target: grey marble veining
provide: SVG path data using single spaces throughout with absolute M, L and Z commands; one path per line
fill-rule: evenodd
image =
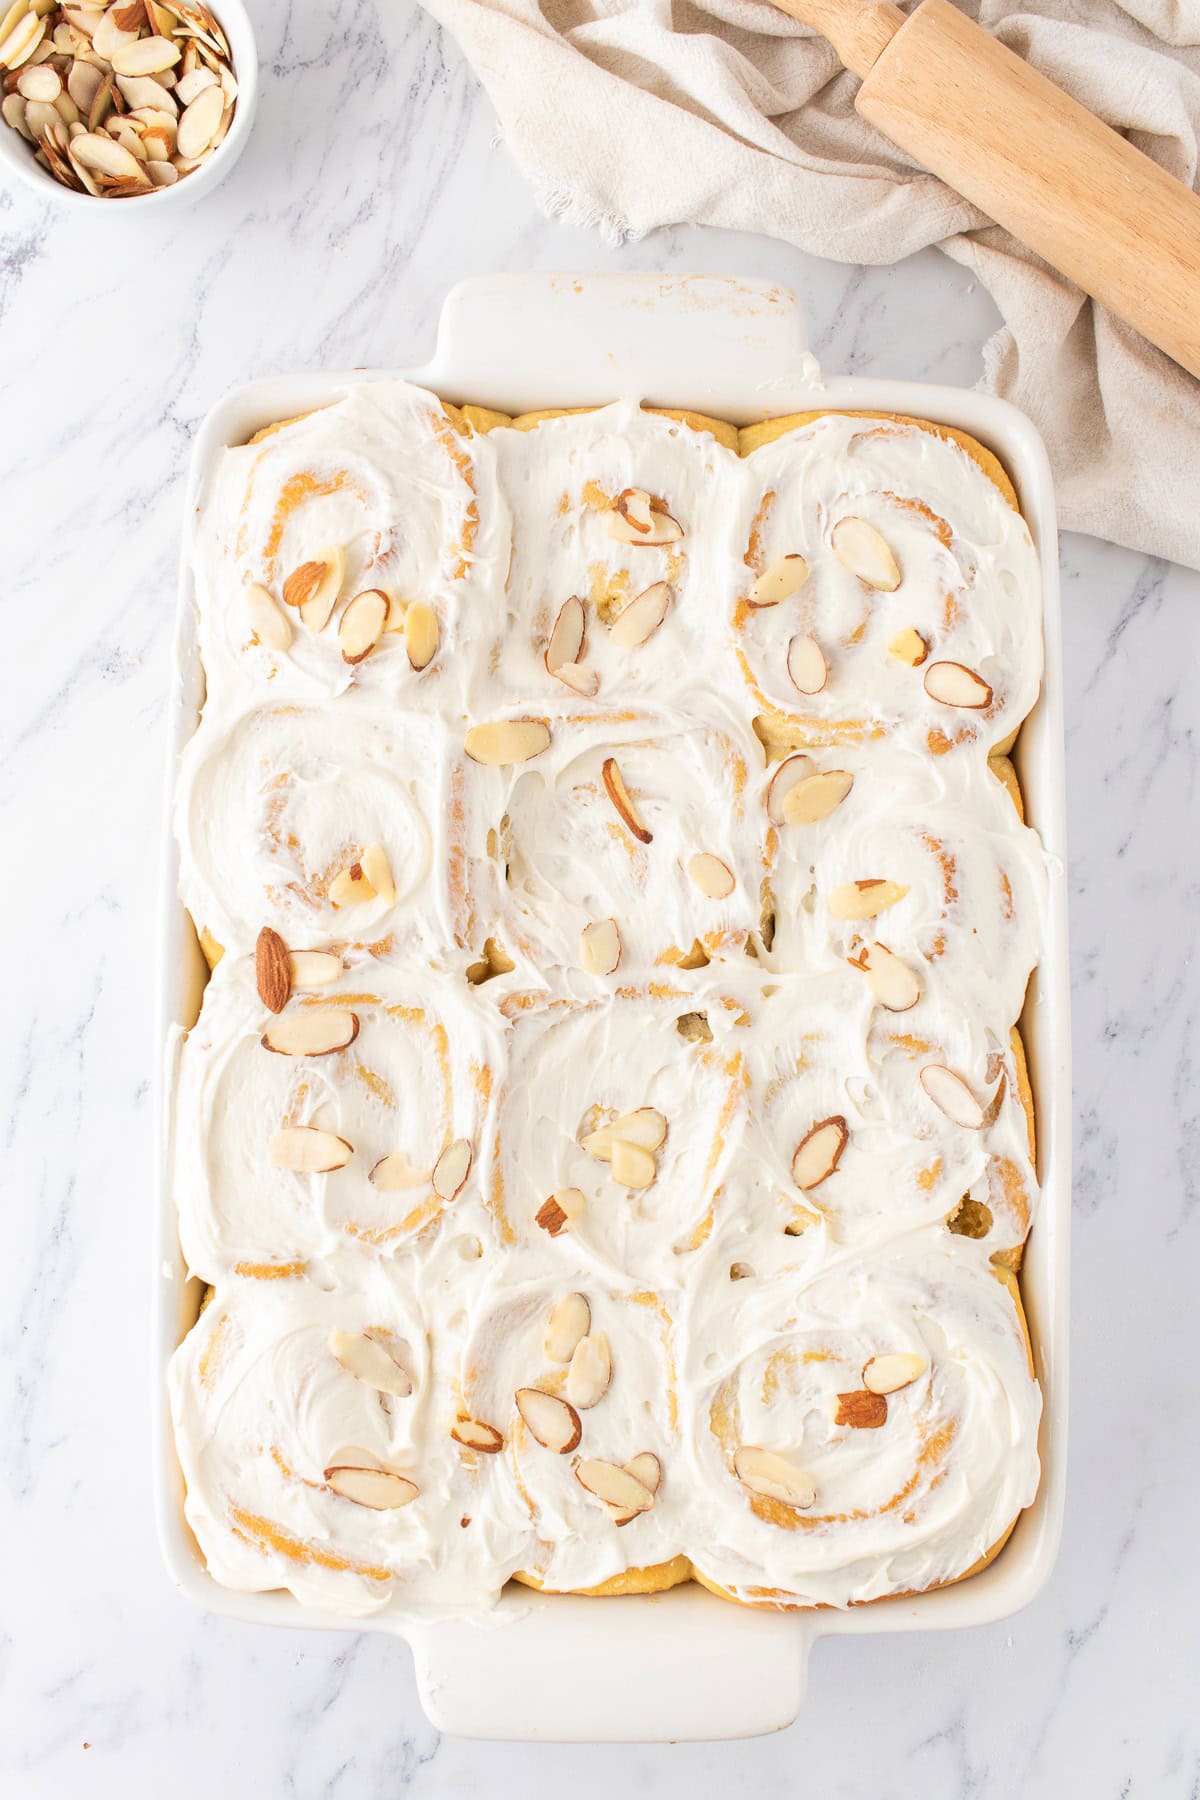
M 1065 541 L 1077 1159 L 1071 1477 L 1064 1547 L 1051 1587 L 1018 1619 L 966 1634 L 835 1639 L 818 1644 L 799 1724 L 769 1741 L 699 1747 L 536 1748 L 443 1741 L 420 1714 L 407 1649 L 385 1637 L 267 1631 L 196 1614 L 177 1598 L 160 1566 L 150 1511 L 148 1361 L 155 967 L 166 701 L 183 471 L 196 421 L 223 390 L 250 375 L 297 367 L 411 363 L 428 351 L 441 295 L 460 276 L 503 268 L 694 268 L 775 276 L 800 291 L 827 368 L 971 383 L 994 313 L 960 269 L 932 253 L 892 270 L 848 271 L 762 240 L 679 230 L 621 249 L 541 217 L 455 50 L 412 5 L 339 0 L 325 8 L 259 0 L 264 92 L 255 134 L 232 180 L 195 210 L 161 222 L 60 214 L 25 191 L 0 193 L 0 512 L 7 647 L 0 688 L 0 942 L 6 954 L 0 1070 L 4 1252 L 0 1260 L 0 1792 L 18 1799 L 235 1796 L 562 1795 L 808 1794 L 875 1800 L 1200 1794 L 1196 1530 L 1200 1459 L 1194 1295 L 1200 1270 L 1200 980 L 1192 949 L 1199 904 L 1200 577 L 1086 540 Z

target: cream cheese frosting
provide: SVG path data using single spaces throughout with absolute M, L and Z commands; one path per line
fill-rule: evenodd
M 1037 1199 L 1014 1026 L 1042 944 L 1045 857 L 989 761 L 1034 703 L 1042 670 L 1036 561 L 1025 524 L 962 449 L 915 426 L 842 417 L 819 420 L 739 458 L 708 434 L 625 403 L 523 429 L 464 435 L 434 396 L 392 380 L 351 387 L 336 403 L 217 459 L 191 538 L 206 705 L 180 770 L 176 813 L 184 904 L 224 952 L 182 1049 L 173 1106 L 173 1167 L 184 1255 L 212 1295 L 172 1363 L 171 1394 L 190 1522 L 216 1579 L 347 1615 L 483 1607 L 521 1570 L 549 1588 L 584 1588 L 677 1559 L 736 1596 L 841 1605 L 955 1579 L 995 1544 L 1036 1489 L 1039 1398 L 1008 1273 Z M 889 646 L 906 630 L 991 690 L 984 707 L 947 706 Z M 283 596 L 288 573 L 334 550 L 344 565 L 329 621 L 313 631 Z M 898 583 L 880 590 L 849 572 L 834 539 L 846 517 L 875 526 L 895 555 Z M 275 1014 L 256 983 L 254 941 L 266 926 L 289 952 L 318 951 Z M 387 626 L 361 662 L 345 660 L 337 625 L 364 588 L 385 594 Z M 547 1352 L 549 1317 L 568 1295 L 589 1319 L 582 1375 Z M 680 529 L 664 543 L 627 542 L 614 503 L 639 489 Z M 568 1449 L 542 1442 L 516 1398 L 533 1388 L 561 1423 L 597 1373 Z M 593 1465 L 657 1476 L 629 1517 L 584 1484 Z M 505 720 L 532 723 L 528 761 L 479 760 L 477 727 Z M 746 1452 L 782 1459 L 812 1499 L 784 1502 L 744 1480 Z M 810 820 L 778 810 L 790 780 L 834 773 L 839 801 Z M 777 606 L 750 606 L 750 585 L 780 557 L 800 555 L 808 578 Z M 574 595 L 584 628 L 568 682 L 546 665 L 555 620 Z M 829 680 L 803 698 L 787 676 L 787 646 L 799 634 L 819 642 Z M 864 1389 L 864 1366 L 889 1355 L 920 1371 L 885 1396 Z M 581 934 L 613 921 L 620 956 L 608 973 L 587 965 Z M 416 668 L 403 623 L 415 605 L 436 619 L 436 650 Z M 336 1026 L 318 1054 L 270 1049 L 316 1017 Z M 264 591 L 289 632 L 253 630 L 246 584 Z M 656 626 L 640 643 L 618 621 L 650 589 Z M 818 1133 L 819 1180 L 799 1152 Z M 836 1422 L 848 1394 L 865 1421 Z

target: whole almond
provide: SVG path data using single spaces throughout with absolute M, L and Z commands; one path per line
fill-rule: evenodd
M 264 926 L 258 935 L 255 957 L 256 986 L 260 998 L 269 1011 L 278 1015 L 283 1011 L 290 997 L 292 984 L 292 970 L 288 949 L 280 935 L 272 927 Z

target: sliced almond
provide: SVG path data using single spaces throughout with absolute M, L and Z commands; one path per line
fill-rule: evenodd
M 590 1330 L 591 1312 L 587 1298 L 577 1291 L 565 1295 L 552 1307 L 547 1319 L 544 1340 L 544 1351 L 550 1361 L 569 1365 L 579 1344 Z
M 984 1110 L 966 1083 L 959 1075 L 942 1065 L 928 1064 L 921 1069 L 920 1082 L 927 1095 L 940 1110 L 955 1123 L 966 1128 L 978 1130 L 984 1125 Z
M 768 785 L 766 796 L 767 815 L 773 824 L 780 825 L 786 822 L 784 810 L 789 793 L 796 784 L 816 772 L 815 764 L 809 756 L 798 754 L 787 758 L 777 766 Z
M 63 91 L 61 78 L 56 69 L 45 63 L 32 63 L 22 68 L 16 83 L 17 93 L 25 99 L 54 104 Z
M 18 15 L 7 34 L 0 40 L 0 66 L 14 71 L 32 57 L 44 37 L 46 28 L 45 21 L 32 10 L 22 16 Z M 11 9 L 4 22 L 13 17 Z
M 349 665 L 357 665 L 370 655 L 383 633 L 388 611 L 388 598 L 378 590 L 369 589 L 361 592 L 350 600 L 343 612 L 339 621 L 337 634 L 343 660 Z
M 382 844 L 374 843 L 366 848 L 361 855 L 360 864 L 363 875 L 378 896 L 389 907 L 395 904 L 398 895 L 386 852 Z
M 901 573 L 893 551 L 881 533 L 866 521 L 853 516 L 845 516 L 834 525 L 831 537 L 834 552 L 838 559 L 849 571 L 874 589 L 891 592 L 900 586 Z
M 85 132 L 72 139 L 70 147 L 72 159 L 87 168 L 108 176 L 119 178 L 140 178 L 139 160 L 124 147 L 106 135 L 96 132 Z
M 271 1160 L 275 1166 L 299 1173 L 313 1174 L 331 1172 L 344 1167 L 351 1159 L 354 1150 L 346 1140 L 329 1131 L 309 1126 L 295 1126 L 282 1129 L 273 1136 L 269 1145 Z
M 828 677 L 828 665 L 824 654 L 816 639 L 810 635 L 798 634 L 791 639 L 788 646 L 786 661 L 788 675 L 797 692 L 806 696 L 814 695 L 824 690 Z
M 115 74 L 131 77 L 155 75 L 172 68 L 180 60 L 181 50 L 174 42 L 165 37 L 153 36 L 126 43 L 115 49 L 110 59 Z
M 545 1448 L 557 1454 L 568 1454 L 579 1445 L 582 1429 L 579 1414 L 569 1402 L 538 1388 L 523 1387 L 516 1390 L 515 1401 L 518 1411 L 535 1440 Z
M 341 959 L 332 953 L 323 951 L 302 950 L 289 952 L 291 983 L 293 989 L 307 989 L 328 985 L 336 980 L 342 971 Z
M 465 1185 L 471 1166 L 473 1156 L 472 1145 L 468 1139 L 460 1138 L 452 1142 L 440 1155 L 434 1167 L 432 1180 L 433 1188 L 438 1197 L 446 1201 L 454 1200 Z
M 219 85 L 217 76 L 212 70 L 204 66 L 199 66 L 180 76 L 174 90 L 181 106 L 187 107 L 202 92 L 207 88 Z
M 361 862 L 357 860 L 347 869 L 340 872 L 329 885 L 329 899 L 334 906 L 339 908 L 368 902 L 376 897 L 376 890 L 368 879 Z
M 760 1447 L 743 1445 L 738 1447 L 734 1456 L 734 1470 L 740 1482 L 753 1493 L 799 1509 L 812 1507 L 816 1497 L 816 1487 L 810 1476 L 784 1456 Z
M 791 597 L 808 579 L 809 569 L 806 559 L 798 553 L 789 553 L 767 565 L 754 582 L 747 596 L 748 604 L 760 609 L 774 606 Z
M 622 491 L 611 508 L 600 515 L 608 534 L 620 542 L 641 546 L 658 547 L 678 541 L 683 537 L 683 529 L 669 513 L 660 497 L 650 495 L 646 490 L 630 488 Z
M 111 7 L 100 15 L 92 35 L 92 47 L 97 54 L 110 62 L 116 51 L 126 45 L 136 42 L 139 36 L 139 29 L 123 30 L 117 21 L 115 16 L 119 8 Z
M 862 1376 L 864 1387 L 874 1394 L 887 1395 L 901 1390 L 922 1376 L 928 1368 L 927 1358 L 911 1353 L 886 1353 L 869 1358 L 863 1367 Z
M 368 1179 L 380 1192 L 403 1192 L 426 1186 L 430 1180 L 429 1171 L 415 1168 L 402 1150 L 387 1154 L 375 1163 L 369 1172 Z
M 466 1447 L 483 1454 L 497 1454 L 504 1448 L 504 1438 L 500 1431 L 488 1423 L 472 1419 L 464 1418 L 456 1421 L 450 1432 L 452 1439 Z
M 917 667 L 924 663 L 928 655 L 928 645 L 923 636 L 912 627 L 906 627 L 894 636 L 889 643 L 888 648 L 889 654 L 911 667 Z
M 569 1187 L 558 1190 L 544 1201 L 535 1216 L 535 1223 L 552 1237 L 560 1235 L 569 1225 L 583 1216 L 586 1204 L 585 1196 L 579 1188 Z
M 576 664 L 564 664 L 554 671 L 557 679 L 582 696 L 592 698 L 599 692 L 600 678 L 598 671 L 588 666 Z
M 0 103 L 0 116 L 9 127 L 15 130 L 30 142 L 36 142 L 35 135 L 28 125 L 26 118 L 26 103 L 18 92 L 8 92 Z
M 602 976 L 614 973 L 618 967 L 621 959 L 622 945 L 620 934 L 615 920 L 610 918 L 590 923 L 582 930 L 580 937 L 580 959 L 583 969 L 589 973 Z
M 834 1424 L 859 1429 L 876 1429 L 886 1424 L 888 1411 L 886 1397 L 867 1389 L 838 1393 Z
M 506 766 L 523 763 L 542 753 L 550 744 L 550 730 L 544 722 L 530 719 L 493 720 L 473 727 L 466 732 L 464 747 L 467 755 L 474 761 L 486 766 Z
M 339 1052 L 353 1043 L 359 1032 L 359 1017 L 349 1009 L 320 1005 L 309 1005 L 295 1009 L 268 1027 L 260 1040 L 264 1048 L 282 1055 L 314 1057 Z
M 153 107 L 168 112 L 173 119 L 178 115 L 178 106 L 172 92 L 158 80 L 151 76 L 139 77 L 118 77 L 115 86 L 130 109 L 142 107 Z M 93 106 L 98 102 L 103 103 L 104 89 L 108 88 L 110 102 L 112 95 L 112 81 L 102 82 L 93 102 Z M 96 129 L 96 123 L 89 108 L 89 121 L 92 129 Z
M 640 1452 L 623 1465 L 626 1471 L 636 1479 L 652 1494 L 656 1494 L 662 1480 L 662 1470 L 659 1458 L 653 1452 Z
M 610 1161 L 614 1144 L 619 1140 L 655 1152 L 662 1147 L 667 1135 L 667 1120 L 659 1110 L 651 1107 L 642 1107 L 619 1117 L 581 1138 L 581 1147 L 598 1160 Z
M 71 64 L 66 80 L 67 92 L 84 117 L 88 116 L 93 102 L 104 79 L 103 72 L 96 65 L 75 59 Z
M 736 884 L 733 873 L 724 861 L 712 853 L 700 852 L 691 856 L 688 865 L 688 873 L 693 883 L 706 897 L 717 900 L 727 898 L 733 891 Z
M 623 649 L 639 648 L 657 631 L 664 621 L 672 601 L 674 589 L 668 582 L 658 582 L 644 590 L 631 600 L 612 625 L 610 632 L 611 641 Z
M 618 1139 L 613 1144 L 610 1158 L 612 1177 L 621 1185 L 636 1191 L 645 1190 L 653 1184 L 657 1173 L 657 1165 L 653 1154 L 638 1145 Z
M 796 1186 L 805 1192 L 817 1187 L 835 1171 L 848 1141 L 849 1131 L 845 1118 L 838 1114 L 814 1123 L 793 1152 L 792 1173 Z
M 836 888 L 830 896 L 828 904 L 830 913 L 836 919 L 850 921 L 860 920 L 873 917 L 895 905 L 906 896 L 908 889 L 905 885 L 879 878 L 869 878 L 848 883 Z
M 608 1337 L 601 1332 L 582 1336 L 572 1354 L 567 1372 L 566 1391 L 569 1402 L 578 1410 L 587 1410 L 597 1405 L 607 1392 L 612 1376 L 612 1360 Z
M 332 1465 L 324 1470 L 325 1481 L 335 1493 L 364 1507 L 378 1511 L 393 1510 L 408 1505 L 418 1497 L 420 1489 L 414 1482 L 392 1470 Z
M 585 1489 L 614 1509 L 632 1516 L 650 1509 L 654 1503 L 654 1495 L 623 1466 L 592 1458 L 579 1460 L 574 1472 L 577 1479 Z
M 573 594 L 559 608 L 544 654 L 544 663 L 549 674 L 556 675 L 565 667 L 577 664 L 582 656 L 586 633 L 586 617 L 583 601 Z
M 924 689 L 934 699 L 949 706 L 968 709 L 983 709 L 991 703 L 994 691 L 976 672 L 958 662 L 940 661 L 930 665 L 924 677 Z
M 422 601 L 412 601 L 405 609 L 403 626 L 406 652 L 410 665 L 415 672 L 421 672 L 432 662 L 438 650 L 440 633 L 437 613 L 431 605 Z
M 256 987 L 260 998 L 269 1011 L 276 1014 L 282 1013 L 290 997 L 292 985 L 292 973 L 288 950 L 282 938 L 272 927 L 264 926 L 258 935 L 255 956 Z
M 907 964 L 884 945 L 879 942 L 863 946 L 856 956 L 849 958 L 850 962 L 865 973 L 873 996 L 886 1010 L 897 1013 L 904 1012 L 916 1005 L 921 995 L 921 984 L 916 974 Z
M 330 1332 L 328 1342 L 331 1353 L 342 1368 L 367 1386 L 399 1398 L 408 1398 L 414 1391 L 413 1379 L 376 1337 L 367 1332 L 350 1332 L 336 1329 Z
M 602 780 L 607 795 L 622 821 L 637 840 L 644 844 L 651 843 L 653 834 L 643 823 L 631 798 L 615 758 L 610 756 L 602 764 Z
M 849 771 L 832 768 L 801 778 L 790 785 L 782 800 L 783 821 L 788 825 L 819 822 L 832 814 L 846 799 L 854 785 L 854 777 Z

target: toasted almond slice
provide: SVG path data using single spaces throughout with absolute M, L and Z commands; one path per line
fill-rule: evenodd
M 560 1235 L 569 1225 L 583 1216 L 586 1204 L 585 1196 L 579 1188 L 569 1187 L 558 1190 L 544 1201 L 535 1216 L 535 1222 L 552 1237 Z
M 341 1051 L 353 1043 L 359 1032 L 359 1017 L 349 1009 L 320 1005 L 308 1005 L 292 1011 L 269 1026 L 260 1040 L 264 1048 L 282 1055 L 315 1057 Z
M 734 1471 L 741 1483 L 756 1494 L 802 1510 L 811 1507 L 816 1497 L 816 1488 L 810 1476 L 784 1456 L 760 1447 L 742 1445 L 737 1448 L 734 1457 Z
M 412 601 L 405 609 L 403 625 L 406 652 L 411 668 L 418 673 L 423 671 L 435 658 L 439 645 L 440 631 L 437 613 L 431 605 L 422 601 Z
M 684 536 L 682 527 L 669 513 L 662 499 L 641 489 L 630 488 L 622 491 L 611 508 L 601 514 L 601 520 L 609 535 L 620 542 L 641 546 L 660 547 L 680 540 Z
M 580 1139 L 582 1147 L 599 1160 L 610 1161 L 614 1142 L 620 1140 L 652 1152 L 659 1150 L 665 1141 L 668 1127 L 666 1118 L 658 1109 L 646 1106 L 622 1115 Z
M 632 1190 L 639 1191 L 649 1188 L 656 1178 L 657 1167 L 654 1155 L 640 1146 L 618 1138 L 613 1144 L 610 1161 L 612 1176 L 619 1184 Z
M 868 1359 L 862 1370 L 862 1378 L 865 1389 L 875 1394 L 888 1395 L 901 1390 L 922 1376 L 928 1368 L 927 1358 L 918 1354 L 897 1352 L 876 1355 Z
M 898 1013 L 907 1011 L 917 1004 L 922 991 L 920 981 L 912 969 L 883 944 L 877 943 L 862 946 L 857 956 L 850 958 L 851 963 L 865 973 L 874 998 L 888 1011 Z
M 577 1292 L 572 1292 L 563 1296 L 551 1309 L 547 1319 L 544 1341 L 544 1350 L 550 1361 L 569 1365 L 579 1344 L 590 1330 L 591 1312 L 586 1296 Z
M 466 733 L 464 747 L 467 755 L 474 761 L 486 766 L 506 766 L 523 763 L 542 753 L 550 743 L 550 730 L 544 722 L 531 719 L 492 720 L 472 727 Z
M 523 1387 L 516 1390 L 515 1401 L 518 1411 L 535 1440 L 545 1448 L 557 1454 L 567 1454 L 578 1446 L 581 1436 L 581 1419 L 574 1406 L 557 1396 L 535 1387 Z
M 792 1173 L 796 1186 L 805 1192 L 817 1187 L 836 1170 L 849 1138 L 847 1122 L 842 1115 L 834 1115 L 814 1123 L 793 1152 Z
M 652 840 L 653 834 L 643 823 L 631 798 L 615 758 L 611 756 L 606 758 L 602 766 L 602 778 L 605 791 L 623 823 L 638 841 L 648 845 Z
M 906 627 L 894 636 L 889 643 L 888 648 L 889 654 L 911 667 L 917 667 L 924 663 L 928 655 L 928 645 L 923 636 L 912 627 Z
M 660 1460 L 653 1452 L 640 1452 L 623 1465 L 626 1471 L 636 1479 L 652 1494 L 656 1494 L 661 1483 L 662 1473 Z
M 968 709 L 983 709 L 991 703 L 994 690 L 974 671 L 958 662 L 940 661 L 930 665 L 924 677 L 924 689 L 934 699 L 949 706 Z
M 396 1151 L 388 1154 L 375 1163 L 369 1172 L 368 1179 L 380 1192 L 401 1192 L 428 1185 L 431 1176 L 428 1171 L 414 1168 L 404 1151 Z
M 34 100 L 52 104 L 57 101 L 63 91 L 61 78 L 56 69 L 45 63 L 32 63 L 23 67 L 17 79 L 16 86 L 18 94 L 27 100 Z
M 353 1156 L 353 1148 L 346 1140 L 329 1131 L 309 1126 L 293 1126 L 282 1129 L 273 1136 L 269 1145 L 271 1160 L 275 1166 L 299 1173 L 313 1174 L 331 1172 L 344 1167 Z
M 978 1130 L 984 1125 L 984 1111 L 966 1083 L 958 1074 L 940 1064 L 927 1064 L 921 1069 L 920 1082 L 927 1095 L 940 1110 L 955 1123 L 966 1128 Z
M 124 44 L 115 49 L 109 61 L 116 74 L 131 77 L 156 75 L 171 68 L 180 60 L 181 49 L 169 38 L 153 36 Z
M 414 1390 L 412 1378 L 377 1338 L 368 1332 L 351 1332 L 336 1329 L 330 1332 L 328 1342 L 331 1353 L 344 1370 L 371 1388 L 401 1398 L 410 1397 Z
M 409 1504 L 419 1496 L 420 1489 L 414 1482 L 392 1470 L 377 1468 L 348 1467 L 332 1465 L 324 1470 L 324 1478 L 335 1493 L 357 1504 L 376 1511 L 394 1510 Z
M 97 132 L 87 132 L 74 137 L 70 146 L 72 159 L 87 168 L 109 176 L 120 178 L 140 178 L 140 163 L 132 153 L 108 136 Z
M 312 988 L 328 985 L 336 980 L 342 971 L 341 959 L 330 952 L 307 950 L 289 952 L 291 984 L 293 989 Z
M 357 665 L 370 655 L 383 632 L 388 610 L 388 600 L 379 590 L 367 589 L 350 599 L 339 620 L 337 636 L 343 659 L 348 665 Z
M 800 779 L 791 785 L 783 798 L 782 809 L 784 823 L 799 824 L 819 822 L 832 814 L 848 796 L 854 784 L 854 776 L 848 771 L 840 769 L 822 771 Z
M 786 822 L 784 810 L 788 796 L 794 786 L 816 772 L 816 767 L 811 758 L 800 753 L 787 758 L 777 766 L 768 785 L 766 796 L 767 815 L 773 824 L 780 825 Z
M 586 665 L 565 664 L 554 671 L 555 677 L 577 693 L 585 697 L 592 698 L 598 693 L 600 684 L 599 671 Z
M 860 1429 L 877 1429 L 886 1423 L 888 1414 L 887 1401 L 883 1395 L 864 1389 L 838 1394 L 834 1424 Z
M 329 887 L 329 899 L 336 908 L 365 903 L 376 897 L 376 891 L 366 875 L 361 860 L 357 860 L 334 878 Z
M 879 878 L 869 878 L 848 883 L 836 888 L 830 896 L 828 904 L 830 913 L 834 918 L 849 921 L 860 920 L 873 917 L 895 905 L 906 896 L 908 889 L 905 885 Z
M 255 957 L 256 986 L 260 998 L 269 1011 L 276 1014 L 282 1013 L 290 997 L 292 985 L 292 972 L 287 947 L 280 935 L 272 927 L 264 926 L 258 935 Z
M 567 1374 L 566 1391 L 569 1402 L 579 1411 L 590 1409 L 598 1404 L 608 1390 L 612 1376 L 611 1350 L 607 1336 L 602 1333 L 591 1333 L 580 1338 L 571 1356 Z
M 661 626 L 670 607 L 674 591 L 670 584 L 665 581 L 654 583 L 631 600 L 614 622 L 610 630 L 611 641 L 623 649 L 640 648 Z
M 550 675 L 557 675 L 564 667 L 577 664 L 582 656 L 586 633 L 586 616 L 583 602 L 578 595 L 571 595 L 560 607 L 548 640 L 544 654 L 545 667 Z
M 397 892 L 388 857 L 382 844 L 374 843 L 363 851 L 360 862 L 363 875 L 387 906 L 392 906 L 396 903 Z
M 722 859 L 709 852 L 700 852 L 691 856 L 688 865 L 688 874 L 695 885 L 706 897 L 716 900 L 726 899 L 732 893 L 736 884 L 733 873 Z
M 468 1139 L 458 1138 L 443 1150 L 434 1167 L 432 1180 L 433 1188 L 438 1197 L 446 1201 L 453 1201 L 461 1191 L 467 1179 L 473 1159 L 472 1145 Z
M 831 540 L 835 554 L 844 567 L 874 589 L 891 592 L 900 586 L 901 573 L 893 551 L 881 533 L 867 521 L 848 515 L 839 520 L 832 529 Z
M 589 973 L 604 976 L 614 973 L 618 967 L 621 959 L 622 945 L 620 934 L 615 919 L 609 918 L 592 922 L 585 926 L 580 936 L 580 959 L 583 969 Z
M 483 1454 L 497 1454 L 503 1449 L 504 1439 L 500 1431 L 486 1422 L 467 1418 L 456 1420 L 449 1433 L 454 1440 L 468 1448 Z
M 796 691 L 805 696 L 814 695 L 824 690 L 828 677 L 828 665 L 823 652 L 816 639 L 809 635 L 799 634 L 790 640 L 787 652 L 786 664 L 789 677 Z
M 654 1504 L 654 1495 L 623 1466 L 592 1458 L 580 1459 L 574 1470 L 577 1479 L 584 1488 L 611 1507 L 631 1515 L 647 1511 Z
M 767 565 L 753 583 L 747 596 L 748 605 L 760 609 L 774 606 L 794 595 L 808 579 L 809 569 L 806 559 L 798 553 L 789 553 Z

